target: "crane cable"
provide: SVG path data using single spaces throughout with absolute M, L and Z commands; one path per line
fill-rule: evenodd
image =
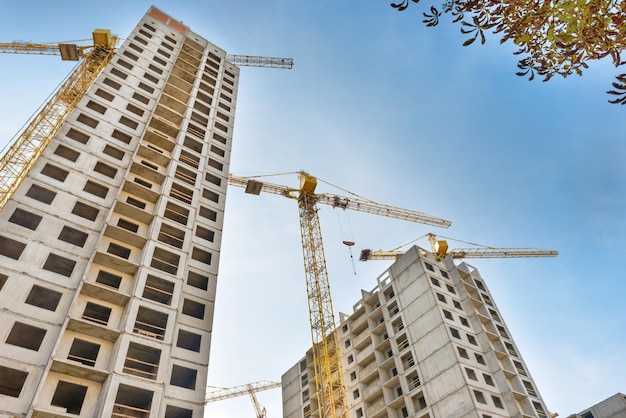
M 465 241 L 440 235 L 435 235 L 436 237 L 454 241 L 470 245 L 481 248 L 497 250 L 499 248 L 479 244 L 467 241 Z M 396 251 L 408 245 L 427 237 L 430 233 L 421 236 L 417 238 L 400 245 L 390 250 L 391 251 Z
M 352 251 L 352 248 L 355 244 L 353 237 L 353 234 L 349 216 L 346 214 L 349 232 L 350 235 L 348 240 L 345 239 L 341 220 L 341 215 L 339 211 L 336 211 L 342 243 L 348 247 L 351 260 L 352 264 L 353 270 L 354 275 L 357 275 L 356 268 Z

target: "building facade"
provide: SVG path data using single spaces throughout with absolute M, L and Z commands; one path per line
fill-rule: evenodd
M 618 393 L 577 414 L 570 415 L 568 418 L 626 418 L 626 395 L 622 393 Z
M 200 418 L 203 412 L 220 247 L 239 69 L 226 60 L 226 53 L 155 7 L 146 13 L 61 128 L 0 214 L 0 417 L 135 417 Z
M 371 291 L 362 291 L 362 299 L 355 304 L 351 314 L 340 314 L 338 333 L 349 414 L 349 418 L 397 418 L 408 417 L 431 418 L 461 418 L 548 417 L 548 411 L 499 311 L 484 281 L 476 269 L 465 263 L 456 266 L 450 258 L 438 260 L 431 253 L 414 246 L 378 278 L 377 286 Z M 282 376 L 283 392 L 283 417 L 288 418 L 319 417 L 311 350 Z

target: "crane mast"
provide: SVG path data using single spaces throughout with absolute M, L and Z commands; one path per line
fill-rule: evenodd
M 314 194 L 315 184 L 314 180 L 305 174 L 301 174 L 301 193 L 298 199 L 300 225 L 306 281 L 307 294 L 311 333 L 316 386 L 321 410 L 321 417 L 348 417 L 338 338 L 335 328 L 333 307 L 322 239 L 321 229 Z
M 297 200 L 298 204 L 306 283 L 316 387 L 321 418 L 347 418 L 348 414 L 340 351 L 335 326 L 334 314 L 317 205 L 319 203 L 341 208 L 444 227 L 448 227 L 451 222 L 418 212 L 377 203 L 366 199 L 328 194 L 315 194 L 317 179 L 305 172 L 299 172 L 300 185 L 298 189 L 280 185 L 258 181 L 253 178 L 229 175 L 229 185 L 245 188 L 246 193 L 258 195 L 263 191 Z

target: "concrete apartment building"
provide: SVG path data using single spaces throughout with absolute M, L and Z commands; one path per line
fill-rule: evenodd
M 355 304 L 350 315 L 340 313 L 340 323 L 337 329 L 342 357 L 342 364 L 350 418 L 396 418 L 407 417 L 430 418 L 461 418 L 548 417 L 549 413 L 498 309 L 484 281 L 476 269 L 465 263 L 456 266 L 450 257 L 439 261 L 429 252 L 414 246 L 378 278 L 377 286 L 370 291 L 362 291 L 362 299 Z M 282 376 L 283 418 L 319 418 L 312 355 L 310 351 Z
M 570 415 L 568 418 L 626 418 L 626 395 L 622 393 L 618 393 L 581 412 L 577 414 Z
M 0 214 L 0 417 L 137 417 L 200 418 L 203 414 L 223 216 L 239 70 L 227 61 L 225 52 L 154 7 L 143 17 L 59 131 Z

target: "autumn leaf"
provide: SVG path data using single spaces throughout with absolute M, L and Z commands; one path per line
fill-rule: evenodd
M 482 45 L 486 42 L 485 30 L 500 35 L 500 43 L 511 41 L 519 48 L 513 54 L 521 56 L 516 74 L 533 80 L 538 73 L 546 82 L 557 74 L 564 78 L 574 74 L 582 75 L 589 61 L 599 60 L 609 56 L 615 66 L 619 67 L 626 64 L 621 58 L 621 53 L 626 47 L 626 1 L 602 0 L 510 0 L 505 3 L 500 0 L 446 0 L 441 3 L 441 8 L 431 5 L 428 13 L 424 12 L 424 22 L 428 28 L 438 25 L 443 14 L 450 14 L 453 23 L 461 23 L 461 33 L 470 37 L 463 41 L 463 46 L 470 46 L 480 35 Z M 613 84 L 614 89 L 607 92 L 616 97 L 611 103 L 626 104 L 626 75 L 621 74 Z M 418 4 L 419 0 L 404 0 L 390 5 L 400 11 L 406 10 L 412 2 Z

